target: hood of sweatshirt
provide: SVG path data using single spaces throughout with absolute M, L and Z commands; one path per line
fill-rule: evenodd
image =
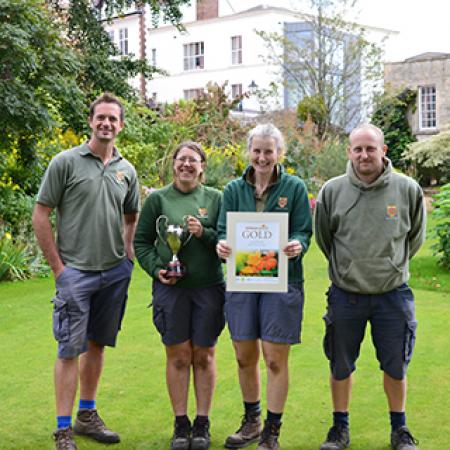
M 390 160 L 385 157 L 383 163 L 384 161 L 384 167 L 383 171 L 377 179 L 373 182 L 369 184 L 362 181 L 358 177 L 350 160 L 347 162 L 346 173 L 349 178 L 350 182 L 357 188 L 364 191 L 367 190 L 373 190 L 381 188 L 385 186 L 389 182 L 390 176 L 392 172 L 392 164 Z
M 374 182 L 369 184 L 364 182 L 358 178 L 351 161 L 347 161 L 346 174 L 352 188 L 347 194 L 345 209 L 345 213 L 347 213 L 356 206 L 360 199 L 363 192 L 366 191 L 372 191 L 383 188 L 389 183 L 392 170 L 392 163 L 388 158 L 384 158 L 384 170 Z

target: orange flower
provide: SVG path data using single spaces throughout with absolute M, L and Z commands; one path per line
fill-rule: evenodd
M 245 267 L 241 269 L 240 274 L 243 275 L 251 275 L 255 273 L 254 268 L 250 266 L 245 266 Z
M 261 259 L 261 255 L 260 252 L 256 252 L 256 253 L 251 254 L 248 256 L 247 263 L 248 264 L 253 266 L 259 263 Z
M 277 267 L 277 259 L 272 257 L 266 259 L 265 264 L 266 270 L 271 270 Z

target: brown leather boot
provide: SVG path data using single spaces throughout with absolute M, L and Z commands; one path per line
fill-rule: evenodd
M 98 414 L 96 409 L 80 409 L 77 414 L 76 423 L 75 421 L 74 430 L 75 434 L 82 435 L 90 437 L 99 442 L 104 443 L 116 443 L 120 442 L 120 436 L 115 432 L 108 429 L 103 421 Z
M 230 449 L 237 449 L 245 447 L 253 443 L 258 441 L 261 433 L 261 421 L 260 414 L 253 415 L 245 414 L 242 420 L 240 428 L 233 434 L 227 437 L 224 446 Z

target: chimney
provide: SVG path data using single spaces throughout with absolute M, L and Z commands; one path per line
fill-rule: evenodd
M 218 17 L 219 13 L 219 0 L 197 0 L 196 13 L 196 21 L 214 18 Z

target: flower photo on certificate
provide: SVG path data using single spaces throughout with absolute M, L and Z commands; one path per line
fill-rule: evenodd
M 227 238 L 233 250 L 231 256 L 227 262 L 227 291 L 287 292 L 287 258 L 281 250 L 286 244 L 288 240 L 288 215 L 284 213 L 249 213 L 227 212 Z

